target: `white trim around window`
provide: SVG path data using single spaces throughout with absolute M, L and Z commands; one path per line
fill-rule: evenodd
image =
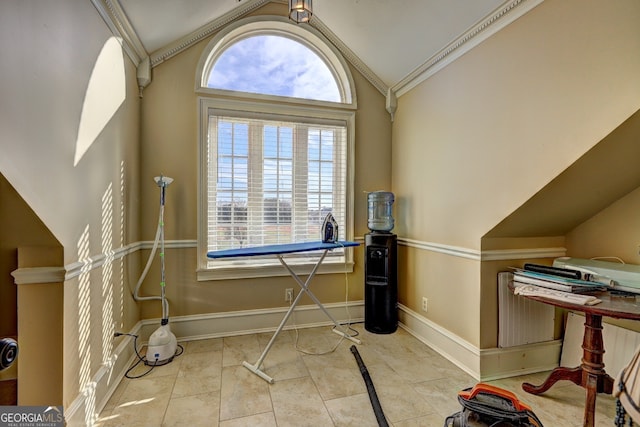
M 258 116 L 278 116 L 292 120 L 297 120 L 308 123 L 323 123 L 330 122 L 343 123 L 346 129 L 346 172 L 344 176 L 346 186 L 344 223 L 340 225 L 340 239 L 352 240 L 354 227 L 354 146 L 355 112 L 350 110 L 332 109 L 310 106 L 296 106 L 272 102 L 253 102 L 238 100 L 201 97 L 198 99 L 199 121 L 199 167 L 198 210 L 198 262 L 197 277 L 199 281 L 278 276 L 288 274 L 274 257 L 268 258 L 249 258 L 228 260 L 223 265 L 214 263 L 206 256 L 208 250 L 209 192 L 210 169 L 208 152 L 209 146 L 210 116 L 224 112 L 237 116 L 253 117 Z M 325 259 L 317 273 L 337 273 L 353 271 L 353 248 L 346 248 L 345 256 Z M 315 264 L 317 258 L 313 256 L 294 254 L 288 263 L 297 274 L 308 274 Z

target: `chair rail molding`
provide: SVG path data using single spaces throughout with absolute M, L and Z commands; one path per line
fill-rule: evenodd
M 32 284 L 57 283 L 65 281 L 65 275 L 66 269 L 62 267 L 30 267 L 28 268 L 19 268 L 10 273 L 14 277 L 15 285 Z
M 443 254 L 479 261 L 490 261 L 520 259 L 541 258 L 553 258 L 566 256 L 566 248 L 562 247 L 522 248 L 491 250 L 481 250 L 425 241 L 399 237 L 398 241 L 400 245 Z

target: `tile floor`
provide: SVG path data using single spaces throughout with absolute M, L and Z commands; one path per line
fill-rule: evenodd
M 276 380 L 272 386 L 242 366 L 243 360 L 255 363 L 272 334 L 254 334 L 181 343 L 185 352 L 167 365 L 155 368 L 150 374 L 138 379 L 123 379 L 99 417 L 97 425 L 101 427 L 114 426 L 208 426 L 230 427 L 243 426 L 358 426 L 378 426 L 362 376 L 350 348 L 353 344 L 347 340 L 341 341 L 335 351 L 324 355 L 308 355 L 295 349 L 296 331 L 282 331 L 264 362 L 264 371 Z M 395 427 L 442 427 L 445 418 L 460 409 L 455 395 L 462 389 L 473 386 L 477 381 L 401 328 L 395 334 L 383 335 L 371 334 L 359 323 L 353 326 L 363 341 L 357 348 L 370 374 L 389 425 Z M 560 381 L 542 396 L 528 395 L 519 388 L 523 380 L 539 384 L 547 377 L 545 373 L 493 381 L 491 383 L 513 392 L 533 409 L 546 427 L 582 426 L 584 391 L 569 381 Z M 319 353 L 332 349 L 342 339 L 328 326 L 298 330 L 298 349 Z M 612 426 L 615 413 L 615 398 L 600 394 L 597 399 L 596 426 Z M 142 373 L 147 368 L 141 365 L 131 375 Z

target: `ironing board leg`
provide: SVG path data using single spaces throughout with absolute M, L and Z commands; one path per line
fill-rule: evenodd
M 305 282 L 302 281 L 293 270 L 289 267 L 281 256 L 278 257 L 280 261 L 294 279 L 300 286 L 302 289 L 315 303 L 334 324 L 336 329 L 331 330 L 335 333 L 357 344 L 361 344 L 360 340 L 351 336 L 342 330 L 341 326 L 326 309 L 323 305 L 309 289 L 310 281 L 315 274 L 318 267 L 326 255 L 327 251 L 325 251 L 318 263 Z
M 281 332 L 292 313 L 299 300 L 301 297 L 302 293 L 299 293 L 292 303 L 270 340 L 259 358 L 253 365 L 245 361 L 242 363 L 245 367 L 271 384 L 275 381 L 270 377 L 260 370 L 260 368 L 266 356 L 276 339 L 280 332 Z
M 260 368 L 275 340 L 284 327 L 303 294 L 303 292 L 299 292 L 289 308 L 257 362 L 253 365 L 243 360 L 243 366 L 269 383 L 274 384 L 273 378 L 264 373 Z M 323 261 L 328 251 L 329 250 L 325 250 L 309 275 L 304 283 L 293 270 L 286 263 L 281 255 L 277 255 L 279 260 L 293 278 L 300 286 L 303 290 L 333 322 L 336 328 L 341 327 L 338 323 L 330 314 L 308 288 L 311 281 L 315 275 L 317 270 Z M 350 336 L 345 332 L 333 329 L 334 332 L 358 344 L 362 344 L 360 340 Z
M 291 315 L 303 294 L 301 291 L 294 300 L 273 335 L 269 342 L 256 363 L 255 364 L 251 364 L 245 361 L 242 363 L 245 367 L 271 384 L 275 381 L 270 377 L 260 370 L 260 368 L 270 349 Z M 300 286 L 306 286 L 314 276 L 319 266 L 322 262 L 328 251 L 326 249 L 318 261 L 307 279 L 307 283 Z M 294 275 L 294 279 L 299 283 L 299 279 L 284 261 L 280 255 L 277 255 L 278 258 L 290 274 Z
M 253 365 L 247 362 L 248 361 L 243 361 L 243 366 L 266 381 L 270 384 L 274 384 L 274 379 L 259 369 L 259 365 Z

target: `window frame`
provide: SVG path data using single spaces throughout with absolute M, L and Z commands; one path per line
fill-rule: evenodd
M 233 112 L 237 115 L 248 114 L 276 115 L 307 122 L 312 119 L 344 122 L 346 129 L 346 224 L 340 224 L 340 239 L 350 240 L 354 239 L 355 159 L 355 120 L 357 105 L 354 82 L 348 65 L 340 53 L 319 31 L 308 25 L 302 26 L 293 24 L 284 17 L 268 15 L 244 18 L 230 24 L 215 35 L 202 52 L 196 71 L 195 88 L 197 98 L 199 159 L 198 163 L 197 258 L 196 276 L 198 281 L 220 280 L 244 278 L 286 276 L 287 272 L 275 258 L 266 261 L 260 257 L 235 259 L 224 267 L 210 268 L 210 261 L 207 257 L 207 179 L 208 167 L 207 160 L 209 116 L 211 110 L 224 110 Z M 336 102 L 215 89 L 206 87 L 210 72 L 216 61 L 227 47 L 244 38 L 258 35 L 275 35 L 289 38 L 302 44 L 318 55 L 325 63 L 333 75 L 339 90 L 342 102 Z M 345 248 L 343 262 L 337 262 L 327 258 L 318 269 L 316 274 L 354 272 L 353 248 Z M 309 274 L 317 261 L 317 256 L 299 256 L 290 266 L 296 274 Z
M 340 239 L 354 240 L 355 158 L 355 120 L 357 105 L 354 81 L 348 65 L 338 50 L 316 29 L 307 25 L 303 26 L 292 24 L 288 19 L 278 16 L 255 16 L 242 19 L 230 24 L 215 35 L 202 52 L 196 71 L 195 88 L 197 98 L 199 158 L 198 162 L 197 257 L 196 280 L 203 281 L 262 277 L 287 276 L 287 272 L 275 258 L 266 261 L 260 257 L 235 259 L 224 267 L 210 268 L 210 261 L 207 257 L 207 179 L 208 167 L 207 160 L 209 116 L 211 110 L 225 110 L 241 114 L 273 114 L 308 122 L 312 119 L 344 122 L 346 129 L 346 224 L 340 224 Z M 258 35 L 275 35 L 290 38 L 306 46 L 323 60 L 336 79 L 342 102 L 336 102 L 242 92 L 210 88 L 206 86 L 211 69 L 220 55 L 227 47 L 244 38 Z M 327 258 L 317 270 L 317 274 L 354 272 L 354 248 L 345 248 L 343 261 L 339 262 Z M 299 256 L 290 266 L 296 274 L 310 274 L 317 261 L 317 256 Z
M 198 260 L 197 281 L 280 276 L 288 275 L 275 258 L 266 260 L 257 257 L 253 259 L 241 258 L 227 262 L 225 267 L 212 267 L 212 262 L 207 258 L 208 206 L 207 197 L 209 166 L 207 152 L 208 148 L 209 118 L 211 114 L 227 111 L 237 116 L 266 115 L 277 115 L 307 122 L 314 119 L 335 121 L 344 123 L 346 130 L 346 224 L 341 224 L 341 239 L 354 240 L 354 196 L 355 112 L 348 110 L 328 110 L 323 108 L 292 106 L 278 103 L 262 102 L 251 102 L 240 100 L 198 97 L 199 119 L 199 156 L 198 223 Z M 330 273 L 352 272 L 354 264 L 352 248 L 346 248 L 344 261 L 337 262 L 327 258 L 318 270 L 317 274 Z M 290 264 L 297 275 L 310 273 L 318 257 L 300 257 Z

